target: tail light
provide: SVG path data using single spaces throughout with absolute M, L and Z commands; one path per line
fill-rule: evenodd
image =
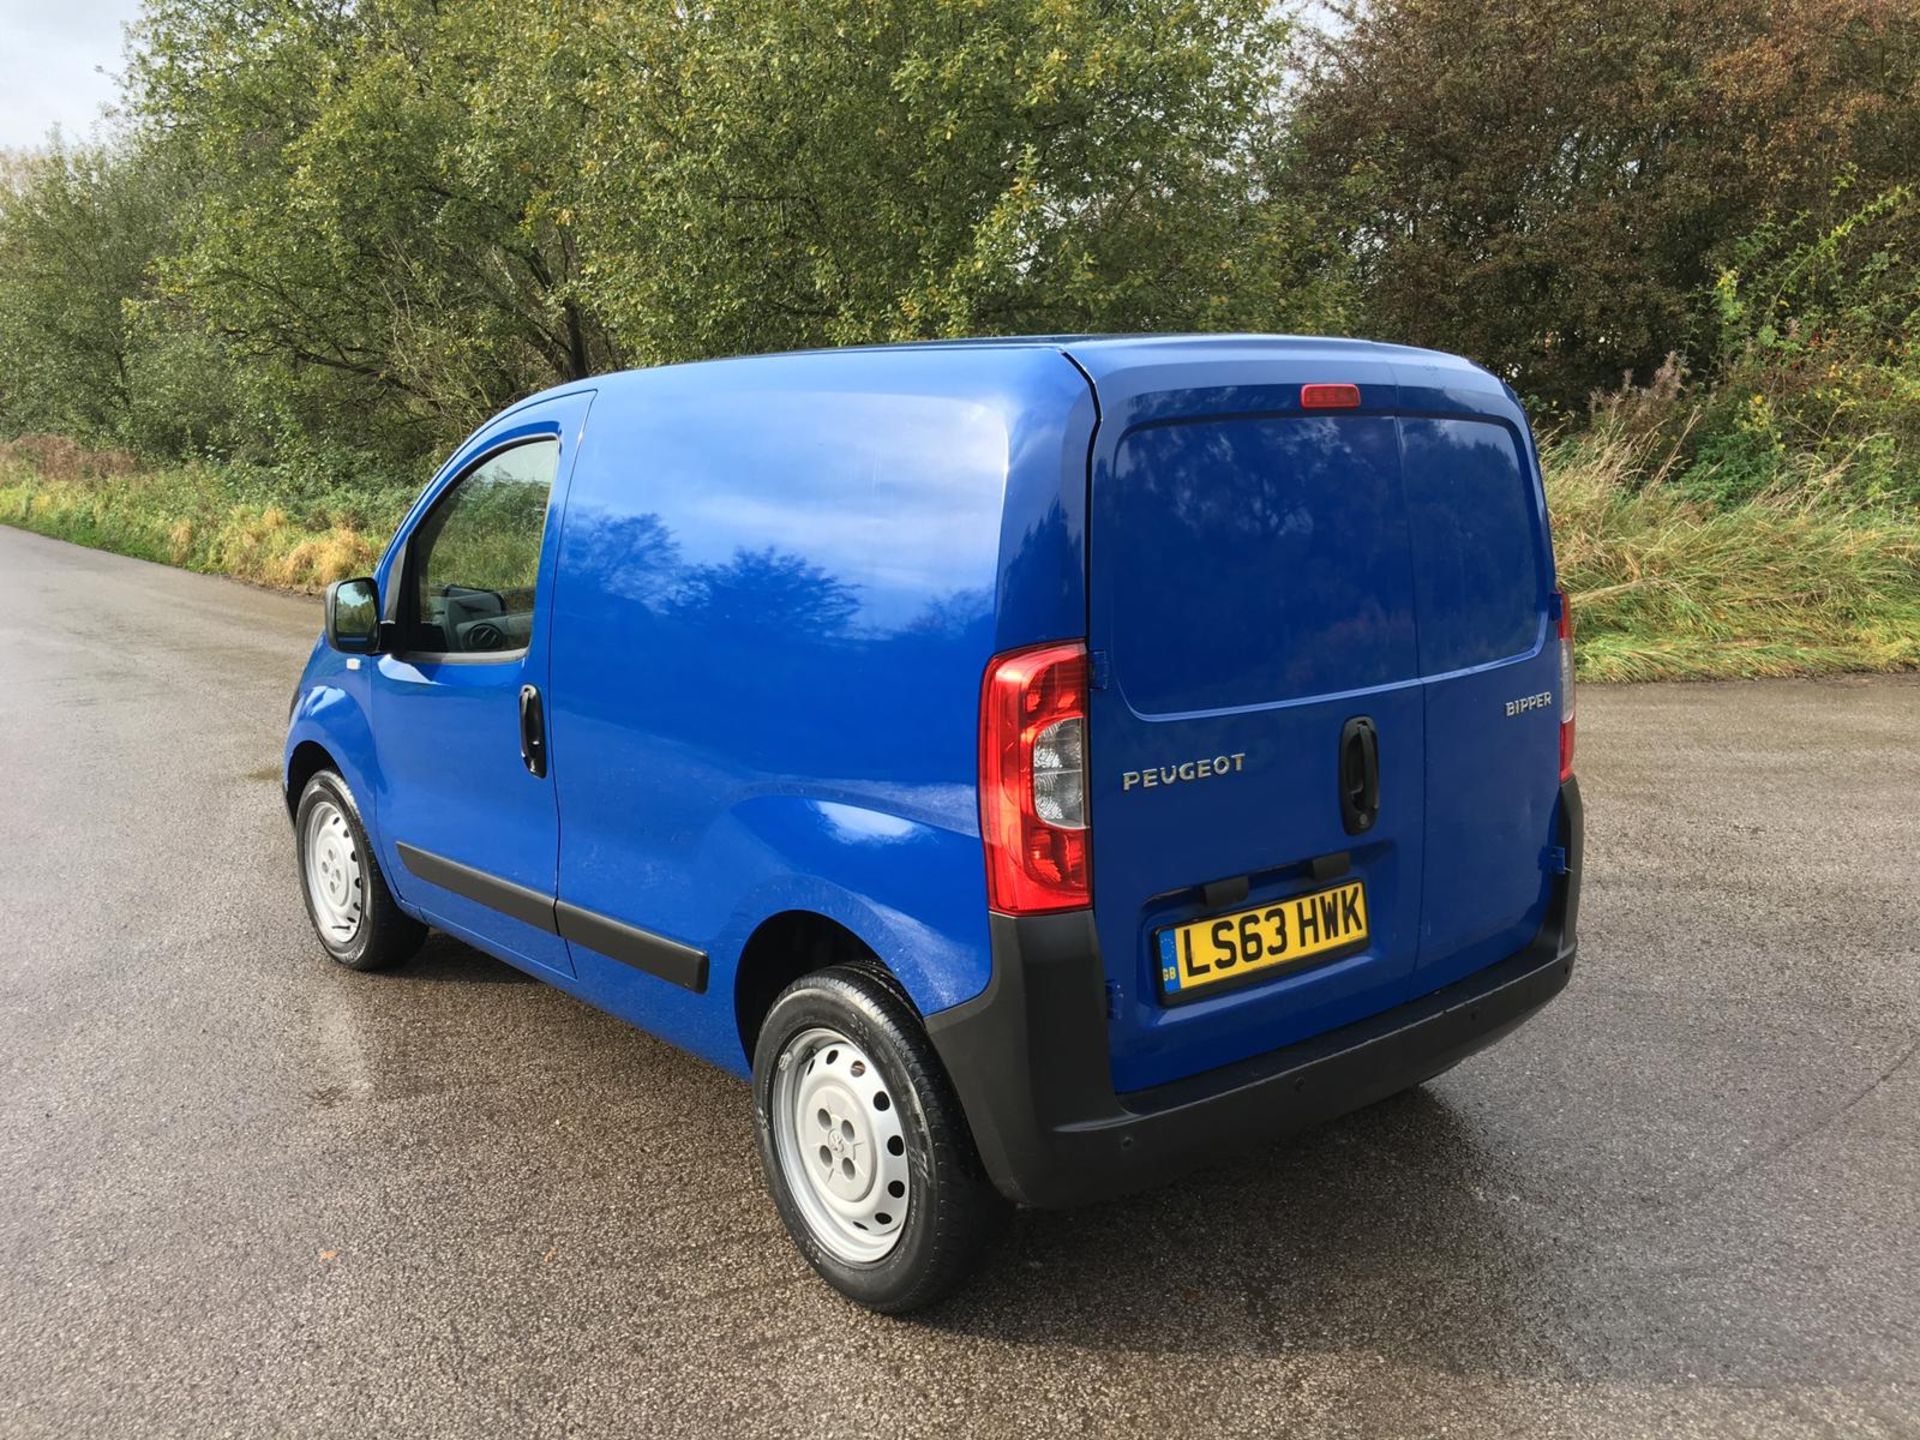
M 980 791 L 982 834 L 987 860 L 989 904 L 1006 914 L 1033 914 L 1083 907 L 1091 901 L 1085 773 L 1087 694 L 1087 656 L 1082 643 L 1042 645 L 997 656 L 989 665 L 983 686 L 981 712 Z
M 1573 775 L 1576 731 L 1574 649 L 1574 629 L 1569 600 L 1564 590 L 1556 592 L 1560 674 L 1560 777 L 1563 782 Z

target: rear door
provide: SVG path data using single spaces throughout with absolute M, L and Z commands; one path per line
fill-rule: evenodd
M 1548 856 L 1559 789 L 1559 662 L 1553 624 L 1552 561 L 1539 474 L 1515 416 L 1410 416 L 1401 420 L 1403 481 L 1411 526 L 1420 668 L 1426 680 L 1426 864 L 1419 964 L 1423 989 L 1436 988 L 1524 947 L 1545 915 L 1552 862 Z M 1439 401 L 1416 392 L 1407 397 L 1424 408 Z
M 1260 366 L 1243 363 L 1095 376 L 1103 416 L 1093 455 L 1089 554 L 1090 794 L 1095 914 L 1108 973 L 1114 1084 L 1122 1093 L 1230 1062 L 1375 1012 L 1410 984 L 1419 949 L 1427 717 L 1416 627 L 1414 546 L 1402 484 L 1395 388 L 1384 364 L 1343 362 L 1336 379 L 1358 382 L 1358 409 L 1303 410 L 1300 379 L 1270 364 L 1274 385 L 1244 383 Z M 1308 960 L 1263 968 L 1257 960 L 1317 939 L 1301 923 L 1343 928 L 1349 940 Z M 1355 818 L 1342 796 L 1367 770 L 1353 740 L 1359 725 L 1371 732 L 1373 815 Z M 1358 881 L 1368 938 L 1352 942 L 1353 884 Z M 1288 906 L 1321 891 L 1340 898 L 1327 912 Z M 1200 385 L 1210 370 L 1236 377 L 1233 385 Z M 1220 916 L 1254 915 L 1214 932 Z M 1173 928 L 1207 920 L 1199 933 Z

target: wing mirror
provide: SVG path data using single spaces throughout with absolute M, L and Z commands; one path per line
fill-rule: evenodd
M 324 633 L 328 644 L 338 650 L 351 653 L 373 653 L 379 648 L 380 630 L 379 595 L 374 579 L 362 577 L 333 582 L 326 588 L 324 604 Z

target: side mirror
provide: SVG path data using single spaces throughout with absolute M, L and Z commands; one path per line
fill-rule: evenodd
M 378 647 L 380 629 L 379 596 L 375 581 L 369 577 L 335 581 L 326 589 L 324 604 L 324 633 L 328 644 L 338 650 L 351 653 L 373 653 Z

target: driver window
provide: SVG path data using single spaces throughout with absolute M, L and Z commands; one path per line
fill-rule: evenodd
M 543 440 L 517 446 L 493 456 L 464 477 L 423 522 L 412 541 L 411 646 L 417 652 L 458 654 L 520 651 L 527 646 L 531 631 L 545 517 L 559 453 L 557 440 Z

